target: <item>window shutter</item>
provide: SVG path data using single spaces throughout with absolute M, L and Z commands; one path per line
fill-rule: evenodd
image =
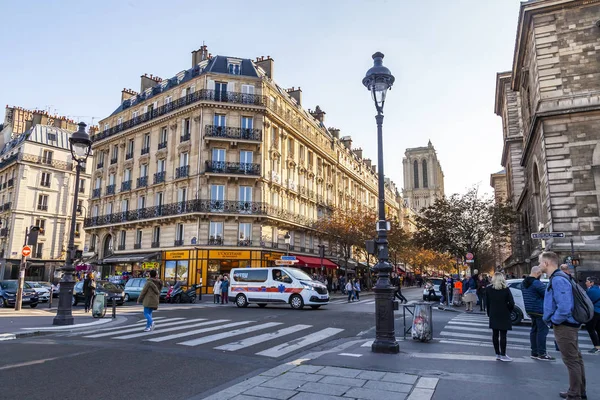
M 215 84 L 214 80 L 208 80 L 207 83 L 207 89 L 210 90 L 214 90 L 215 88 Z
M 192 85 L 190 88 L 190 93 L 194 93 L 195 91 L 195 85 Z
M 186 89 L 183 89 L 181 93 L 181 97 L 184 98 L 186 95 Z
M 144 106 L 143 111 L 143 112 L 145 115 L 148 111 L 148 106 Z
M 153 110 L 157 110 L 158 106 L 158 102 L 156 100 L 153 104 Z

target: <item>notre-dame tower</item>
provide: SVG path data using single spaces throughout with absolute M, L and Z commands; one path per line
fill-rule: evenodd
M 427 146 L 407 149 L 403 161 L 404 184 L 403 193 L 403 197 L 410 207 L 417 211 L 434 203 L 436 197 L 444 197 L 444 175 L 435 150 L 430 140 Z

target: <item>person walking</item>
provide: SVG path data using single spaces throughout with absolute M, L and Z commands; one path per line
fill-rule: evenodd
M 346 282 L 345 290 L 348 296 L 348 302 L 350 302 L 354 300 L 353 289 L 352 283 L 349 279 L 347 283 Z
M 511 292 L 502 273 L 496 272 L 492 279 L 491 285 L 487 287 L 485 292 L 487 308 L 487 315 L 489 318 L 489 328 L 492 329 L 492 338 L 497 360 L 505 362 L 509 362 L 513 360 L 506 355 L 507 337 L 507 331 L 512 329 L 512 324 L 510 314 L 514 308 L 514 300 Z
M 154 270 L 149 271 L 149 276 L 138 298 L 137 303 L 142 302 L 144 308 L 143 312 L 147 322 L 144 332 L 148 332 L 154 329 L 155 325 L 152 316 L 153 311 L 157 309 L 159 304 L 160 294 L 163 285 L 160 280 L 156 279 L 158 273 Z
M 402 295 L 401 288 L 401 283 L 396 273 L 393 273 L 391 283 L 395 288 L 394 293 L 394 297 L 397 297 L 401 302 L 406 303 L 408 302 L 406 298 Z
M 229 281 L 228 276 L 225 274 L 222 281 L 221 286 L 221 304 L 228 304 L 228 299 Z
M 94 296 L 95 295 L 96 285 L 93 274 L 91 272 L 87 274 L 83 284 L 83 291 L 85 298 L 85 313 L 88 313 L 91 309 L 91 303 Z
M 357 279 L 355 279 L 354 284 L 354 288 L 353 286 L 355 296 L 357 301 L 360 301 L 360 298 L 359 298 L 361 290 L 361 285 L 359 280 Z
M 546 288 L 540 280 L 542 273 L 540 266 L 534 266 L 531 270 L 530 275 L 525 278 L 523 282 L 523 289 L 522 291 L 526 313 L 531 317 L 532 323 L 530 334 L 531 354 L 531 358 L 544 361 L 553 361 L 556 359 L 547 354 L 546 346 L 547 336 L 549 331 L 549 327 L 543 320 L 543 306 Z
M 550 281 L 544 297 L 544 310 L 543 319 L 545 323 L 552 325 L 556 343 L 561 354 L 563 362 L 567 368 L 569 379 L 569 387 L 567 391 L 558 393 L 561 398 L 572 399 L 587 399 L 586 387 L 585 367 L 578 343 L 578 333 L 581 325 L 572 317 L 572 311 L 574 304 L 573 290 L 569 276 L 563 272 L 559 270 L 559 259 L 556 253 L 547 251 L 542 253 L 539 257 L 540 270 L 550 276 Z
M 338 288 L 339 281 L 337 276 L 334 276 L 332 282 L 332 290 L 334 294 L 337 292 Z
M 222 281 L 222 277 L 220 274 L 213 287 L 213 295 L 214 293 L 213 299 L 213 303 L 218 304 L 220 303 L 221 289 Z
M 464 294 L 463 298 L 466 305 L 466 313 L 472 313 L 475 302 L 476 304 L 477 298 L 476 291 L 477 287 L 476 280 L 471 276 L 466 277 L 466 283 L 463 282 L 463 288 Z
M 479 299 L 480 305 L 480 311 L 485 313 L 486 309 L 486 298 L 485 294 L 486 288 L 489 284 L 489 282 L 486 275 L 485 274 L 481 274 L 477 283 L 477 295 Z
M 586 280 L 587 294 L 593 303 L 594 305 L 594 317 L 586 325 L 586 329 L 588 332 L 592 341 L 594 348 L 588 351 L 590 354 L 600 354 L 600 285 L 599 287 L 600 280 L 596 277 L 588 277 Z

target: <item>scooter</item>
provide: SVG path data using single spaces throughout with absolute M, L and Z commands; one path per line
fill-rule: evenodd
M 171 295 L 172 302 L 177 303 L 195 303 L 197 296 L 196 291 L 202 286 L 197 284 L 191 286 L 188 290 L 184 291 L 181 286 L 174 289 Z

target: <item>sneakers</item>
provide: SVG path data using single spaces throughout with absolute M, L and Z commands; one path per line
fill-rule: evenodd
M 556 360 L 555 357 L 550 356 L 546 354 L 547 355 L 542 355 L 535 358 L 542 361 L 554 361 Z M 533 356 L 532 358 L 534 358 Z
M 530 358 L 533 359 L 538 359 L 539 356 L 537 355 L 531 355 Z
M 509 356 L 503 355 L 505 356 L 500 356 L 500 361 L 505 362 L 512 362 L 513 360 Z
M 568 399 L 568 392 L 560 392 L 559 395 L 561 398 Z M 581 397 L 582 400 L 587 400 L 587 396 L 586 394 L 582 394 Z
M 600 349 L 596 348 L 594 348 L 590 350 L 589 349 L 588 353 L 593 354 L 600 354 Z
M 148 327 L 144 329 L 144 332 L 149 332 L 153 329 L 150 327 Z
M 502 356 L 498 354 L 496 356 L 496 360 L 499 361 L 501 361 L 501 358 Z

